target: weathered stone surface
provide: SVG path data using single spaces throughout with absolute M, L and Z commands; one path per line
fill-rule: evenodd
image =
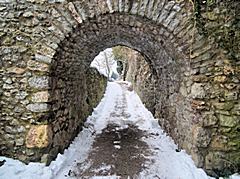
M 27 2 L 35 3 L 44 4 L 42 3 L 47 2 L 47 0 L 27 0 Z
M 234 127 L 239 121 L 240 120 L 236 117 L 238 116 L 229 116 L 220 114 L 219 116 L 220 124 L 221 126 L 228 127 Z
M 50 101 L 49 100 L 50 95 L 48 91 L 40 91 L 42 92 L 37 92 L 33 94 L 32 93 L 31 101 L 35 103 L 46 102 Z
M 33 12 L 29 11 L 27 12 L 26 12 L 21 16 L 26 17 L 33 17 L 34 16 Z
M 236 115 L 240 116 L 240 104 L 235 104 L 233 109 L 232 112 L 235 116 Z
M 227 139 L 227 137 L 222 135 L 217 135 L 219 136 L 214 136 L 212 139 L 211 143 L 211 147 L 216 150 L 220 150 L 223 151 L 227 150 L 228 137 Z
M 23 74 L 26 70 L 22 68 L 14 67 L 10 67 L 12 68 L 8 68 L 7 71 L 10 73 L 14 73 L 19 75 Z
M 9 133 L 16 133 L 16 130 L 13 128 L 9 126 L 6 126 L 5 129 L 6 132 Z
M 27 109 L 33 112 L 45 112 L 49 111 L 49 108 L 47 104 L 45 103 L 35 103 L 31 104 L 28 104 L 26 107 Z
M 224 98 L 229 101 L 236 100 L 238 99 L 239 91 L 225 91 Z
M 35 60 L 41 62 L 47 63 L 50 64 L 52 60 L 50 57 L 39 54 L 36 54 L 35 56 Z
M 214 81 L 222 83 L 226 81 L 227 77 L 225 76 L 216 76 L 215 78 L 214 76 Z
M 206 105 L 205 101 L 201 100 L 192 100 L 191 102 L 191 106 L 193 109 L 202 110 L 200 109 L 205 109 L 205 103 Z
M 16 93 L 15 98 L 17 99 L 21 99 L 21 100 L 25 99 L 28 95 L 29 94 L 25 91 L 18 91 L 20 92 Z
M 49 71 L 49 66 L 46 64 L 38 62 L 33 60 L 30 60 L 27 62 L 28 68 L 29 69 L 33 71 L 41 71 L 46 72 L 44 71 Z
M 34 88 L 41 89 L 48 89 L 49 87 L 49 77 L 47 76 L 36 76 L 32 77 L 28 80 L 29 86 Z
M 209 144 L 211 140 L 211 135 L 210 131 L 201 127 L 197 126 L 193 128 L 193 139 L 196 144 L 196 146 L 201 147 L 207 147 Z
M 38 53 L 42 55 L 41 57 L 46 56 L 52 58 L 55 53 L 55 50 L 51 48 L 50 47 L 45 45 L 46 44 L 43 44 L 38 51 Z
M 218 169 L 222 168 L 224 164 L 220 156 L 224 155 L 223 154 L 219 152 L 215 153 L 216 152 L 209 152 L 207 156 L 206 155 L 205 165 L 207 170 L 212 169 L 213 164 L 215 167 L 213 168 L 218 168 Z
M 24 139 L 22 138 L 18 139 L 16 141 L 16 146 L 22 146 L 24 143 Z
M 214 115 L 216 114 L 210 113 L 208 114 L 206 114 L 203 119 L 203 126 L 207 127 L 216 125 L 218 122 L 218 118 Z
M 51 126 L 47 125 L 32 125 L 30 128 L 26 137 L 26 147 L 29 148 L 42 148 L 46 147 L 50 145 L 52 141 L 52 135 Z
M 4 84 L 2 88 L 5 89 L 14 89 L 14 86 L 12 86 L 14 85 Z
M 191 88 L 191 96 L 194 98 L 201 98 L 205 97 L 205 91 L 203 87 L 203 84 L 201 83 L 194 83 Z
M 4 82 L 8 84 L 12 84 L 14 82 L 10 79 L 12 78 L 7 78 Z
M 226 110 L 231 110 L 233 108 L 234 104 L 233 102 L 224 102 L 220 103 L 216 103 L 212 104 L 217 108 L 215 109 Z

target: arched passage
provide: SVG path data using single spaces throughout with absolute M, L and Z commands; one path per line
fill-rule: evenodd
M 91 62 L 97 54 L 106 48 L 118 45 L 124 45 L 136 49 L 144 55 L 156 79 L 155 85 L 156 97 L 158 98 L 154 107 L 157 112 L 158 110 L 159 117 L 167 119 L 167 125 L 177 125 L 176 120 L 177 118 L 173 112 L 171 113 L 171 117 L 168 116 L 170 112 L 168 111 L 170 106 L 175 109 L 180 109 L 186 100 L 179 91 L 184 79 L 184 72 L 189 71 L 189 61 L 185 60 L 181 54 L 177 55 L 178 52 L 170 53 L 166 51 L 167 49 L 163 46 L 164 37 L 156 40 L 155 36 L 148 27 L 154 28 L 154 24 L 152 24 L 135 16 L 125 16 L 116 13 L 100 16 L 97 18 L 93 18 L 79 27 L 75 29 L 73 33 L 60 44 L 57 52 L 53 60 L 51 78 L 50 80 L 53 87 L 51 87 L 52 92 L 52 96 L 56 96 L 60 88 L 60 93 L 67 93 L 60 100 L 56 99 L 57 106 L 62 106 L 62 110 L 74 110 L 72 113 L 76 122 L 81 117 L 82 112 L 78 109 L 84 109 L 78 101 L 85 101 L 85 99 L 80 99 L 86 90 L 83 85 L 85 82 L 87 72 Z M 174 103 L 170 101 L 171 95 L 181 99 L 181 104 Z M 178 132 L 170 131 L 170 128 L 168 128 L 171 133 L 178 136 Z M 57 144 L 61 143 L 62 138 L 59 138 L 60 141 L 56 141 Z M 155 33 L 159 33 L 155 25 Z M 129 22 L 135 22 L 130 27 Z M 176 126 L 171 129 L 175 129 L 179 128 Z M 56 118 L 55 121 L 62 121 Z M 58 83 L 60 79 L 62 83 Z M 58 113 L 61 109 L 57 109 Z M 101 27 L 103 23 L 105 26 Z M 72 102 L 70 104 L 66 101 Z M 69 116 L 68 112 L 66 115 Z M 185 134 L 183 136 L 185 139 Z
M 19 119 L 24 128 L 16 136 L 14 131 L 6 132 L 12 134 L 11 139 L 15 136 L 19 139 L 18 143 L 10 143 L 7 136 L 3 140 L 7 145 L 3 149 L 3 154 L 10 155 L 27 162 L 31 160 L 40 160 L 44 161 L 55 157 L 57 153 L 65 148 L 76 134 L 82 122 L 77 119 L 87 116 L 76 110 L 80 108 L 84 111 L 91 111 L 91 108 L 84 104 L 87 100 L 81 97 L 87 95 L 86 78 L 90 75 L 88 69 L 92 60 L 98 53 L 106 48 L 118 45 L 125 45 L 138 51 L 145 56 L 156 79 L 155 91 L 156 95 L 154 110 L 156 116 L 160 119 L 160 123 L 179 145 L 191 153 L 197 165 L 209 170 L 214 169 L 218 170 L 232 168 L 232 165 L 239 165 L 239 160 L 234 156 L 238 156 L 238 143 L 233 144 L 238 134 L 238 113 L 230 110 L 237 108 L 237 99 L 229 92 L 230 107 L 224 105 L 229 103 L 218 99 L 230 91 L 224 89 L 218 90 L 219 86 L 228 79 L 212 67 L 217 64 L 216 59 L 224 57 L 218 50 L 214 51 L 215 45 L 206 45 L 209 41 L 193 30 L 195 24 L 190 20 L 191 16 L 191 3 L 180 1 L 100 1 L 93 2 L 75 1 L 49 4 L 45 4 L 48 11 L 44 14 L 44 7 L 41 3 L 36 5 L 29 3 L 30 7 L 38 8 L 40 23 L 36 26 L 35 15 L 27 13 L 22 16 L 27 19 L 22 26 L 26 24 L 39 32 L 40 36 L 35 34 L 31 42 L 35 48 L 31 48 L 25 44 L 30 50 L 25 53 L 24 48 L 21 52 L 12 51 L 15 53 L 24 53 L 21 57 L 26 57 L 25 64 L 18 64 L 16 69 L 11 63 L 5 65 L 6 77 L 10 74 L 15 77 L 23 77 L 27 75 L 25 87 L 21 86 L 23 94 L 15 95 L 20 97 L 25 95 L 29 98 L 28 102 L 19 101 L 23 110 L 12 115 L 8 107 L 3 107 L 3 118 Z M 227 140 L 222 142 L 220 136 L 226 137 L 225 133 L 222 129 L 229 128 L 233 132 L 233 136 L 227 137 Z M 221 72 L 231 74 L 231 65 L 224 71 L 223 64 L 219 64 Z M 9 94 L 5 93 L 3 99 L 7 105 L 14 103 L 6 99 Z M 10 91 L 12 87 L 7 83 L 4 88 Z M 5 121 L 4 126 L 12 125 Z M 230 159 L 234 164 L 225 161 Z M 102 82 L 97 85 L 105 84 L 101 77 Z M 101 95 L 94 97 L 99 100 Z M 229 147 L 225 148 L 224 143 Z

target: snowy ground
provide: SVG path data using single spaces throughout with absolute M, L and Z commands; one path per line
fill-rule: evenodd
M 66 149 L 63 155 L 59 154 L 56 160 L 52 162 L 50 166 L 46 168 L 43 164 L 37 163 L 32 163 L 26 165 L 18 161 L 3 157 L 0 157 L 0 161 L 6 160 L 5 164 L 0 167 L 0 179 L 61 179 L 74 178 L 112 179 L 123 178 L 154 179 L 154 178 L 169 179 L 210 179 L 202 169 L 196 168 L 190 156 L 183 151 L 176 152 L 177 147 L 171 138 L 166 135 L 159 126 L 156 120 L 148 110 L 144 106 L 135 92 L 129 91 L 128 84 L 111 82 L 108 85 L 106 93 L 101 102 L 90 117 L 88 117 L 85 127 L 74 140 L 68 149 Z M 133 163 L 127 163 L 127 167 L 117 166 L 116 161 L 121 165 L 132 160 Z M 230 179 L 240 179 L 240 175 L 234 175 Z M 102 141 L 102 136 L 108 138 L 109 143 Z M 127 154 L 132 151 L 132 159 Z M 123 174 L 125 168 L 131 169 Z M 106 148 L 101 149 L 101 145 L 106 145 Z M 129 161 L 120 161 L 125 159 L 129 157 Z M 125 177 L 130 173 L 136 174 Z M 125 134 L 130 136 L 124 138 Z M 136 140 L 130 140 L 131 138 Z

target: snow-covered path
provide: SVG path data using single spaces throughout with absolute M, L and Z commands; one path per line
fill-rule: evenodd
M 0 160 L 6 159 L 6 163 L 0 168 L 0 178 L 3 179 L 7 178 L 40 179 L 95 178 L 108 179 L 123 178 L 152 179 L 156 178 L 167 179 L 207 179 L 209 178 L 202 169 L 196 168 L 190 156 L 183 151 L 176 152 L 177 147 L 171 138 L 166 135 L 159 126 L 157 121 L 152 115 L 144 106 L 135 92 L 128 90 L 130 89 L 128 83 L 122 82 L 110 82 L 108 86 L 104 97 L 92 114 L 87 120 L 84 128 L 74 140 L 68 149 L 66 149 L 63 155 L 59 154 L 56 160 L 52 162 L 50 166 L 46 168 L 43 164 L 35 163 L 31 163 L 28 165 L 22 164 L 21 162 L 3 157 L 0 157 Z
M 93 145 L 88 157 L 85 161 L 74 160 L 76 161 L 65 171 L 71 176 L 76 176 L 79 178 L 88 178 L 91 176 L 105 176 L 110 175 L 109 178 L 127 178 L 128 176 L 132 178 L 147 178 L 151 179 L 155 178 L 168 179 L 201 179 L 208 178 L 206 174 L 201 169 L 197 169 L 188 155 L 184 151 L 180 152 L 176 152 L 177 147 L 172 140 L 162 130 L 159 126 L 156 119 L 154 119 L 151 113 L 146 109 L 137 95 L 133 92 L 128 90 L 129 88 L 127 83 L 109 83 L 106 93 L 106 95 L 96 112 L 97 113 L 88 119 L 87 126 L 91 126 L 96 133 L 92 138 Z M 64 176 L 64 172 L 59 172 L 58 177 Z M 100 139 L 106 137 L 107 144 Z M 104 150 L 109 154 L 105 155 Z M 135 158 L 136 159 L 131 161 L 131 158 Z M 123 155 L 128 157 L 120 157 Z M 130 162 L 125 159 L 128 158 Z

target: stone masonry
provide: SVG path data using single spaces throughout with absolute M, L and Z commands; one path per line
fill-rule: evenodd
M 48 163 L 68 146 L 73 138 L 79 131 L 84 120 L 101 98 L 107 81 L 89 68 L 90 63 L 99 52 L 109 47 L 123 45 L 131 48 L 143 54 L 150 71 L 146 73 L 153 77 L 150 86 L 154 93 L 148 94 L 154 97 L 154 104 L 149 105 L 161 125 L 172 137 L 179 146 L 191 154 L 197 166 L 202 167 L 212 175 L 226 175 L 240 170 L 240 111 L 239 94 L 240 66 L 239 59 L 234 58 L 226 52 L 229 48 L 223 48 L 215 38 L 211 38 L 211 33 L 201 33 L 194 19 L 195 5 L 189 0 L 99 0 L 91 1 L 81 0 L 77 1 L 65 0 L 0 0 L 0 111 L 0 154 L 19 159 L 27 163 L 31 161 L 40 161 Z M 216 15 L 208 20 L 212 22 L 218 22 L 219 11 L 216 11 Z

